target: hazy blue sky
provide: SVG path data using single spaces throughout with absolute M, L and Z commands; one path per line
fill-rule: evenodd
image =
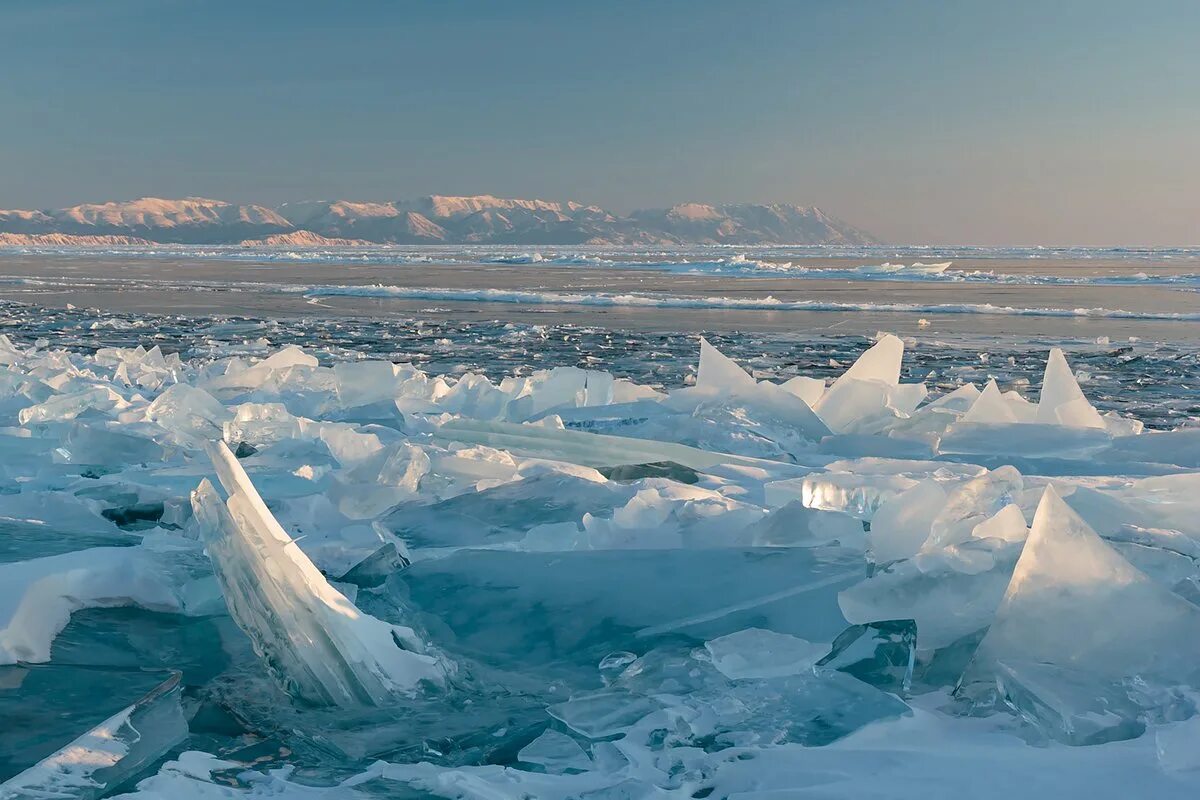
M 55 207 L 84 201 L 192 194 L 268 204 L 306 198 L 392 199 L 430 193 L 489 193 L 597 202 L 622 211 L 683 201 L 783 201 L 814 204 L 895 242 L 1200 245 L 1200 1 L 1135 2 L 1101 0 L 825 2 L 527 2 L 173 2 L 169 0 L 0 1 L 0 207 Z

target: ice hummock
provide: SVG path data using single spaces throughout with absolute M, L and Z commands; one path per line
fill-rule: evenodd
M 1046 486 L 1031 529 L 996 616 L 977 653 L 973 673 L 995 661 L 1024 660 L 1083 669 L 1098 676 L 1116 678 L 1129 676 L 1187 678 L 1200 666 L 1200 610 L 1144 575 L 1105 542 L 1062 500 L 1053 486 Z
M 1036 421 L 1040 423 L 1059 424 L 1072 427 L 1105 428 L 1104 421 L 1085 397 L 1060 348 L 1051 348 L 1044 374 L 1041 395 L 1037 408 Z
M 275 520 L 237 460 L 222 441 L 209 445 L 208 452 L 228 499 L 222 503 L 213 486 L 205 480 L 193 495 L 194 509 L 231 615 L 251 639 L 257 652 L 284 687 L 307 702 L 332 705 L 383 705 L 418 691 L 422 684 L 444 685 L 449 664 L 421 641 L 413 630 L 389 624 L 359 611 L 344 595 L 333 587 Z
M 996 679 L 1002 694 L 1022 712 L 1046 726 L 1057 737 L 1075 744 L 1140 734 L 1140 717 L 1188 715 L 1194 710 L 1189 700 L 1170 691 L 1176 685 L 1200 686 L 1200 609 L 1152 580 L 1121 556 L 1060 498 L 1053 486 L 1046 486 L 1029 535 L 994 618 L 962 681 L 964 692 L 982 680 Z M 1109 721 L 1099 724 L 1098 713 Z
M 904 345 L 902 340 L 892 334 L 885 334 L 833 383 L 816 404 L 815 410 L 831 429 L 838 432 L 874 432 L 896 418 L 909 416 L 926 396 L 927 392 L 925 384 L 900 384 L 900 376 Z

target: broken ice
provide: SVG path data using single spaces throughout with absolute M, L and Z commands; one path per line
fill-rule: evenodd
M 136 798 L 324 792 L 333 797 L 415 793 L 442 796 L 745 796 L 860 785 L 867 766 L 903 785 L 905 770 L 944 775 L 951 761 L 979 775 L 999 762 L 1047 767 L 1032 742 L 1103 746 L 1054 756 L 1073 775 L 1096 774 L 1112 761 L 1196 790 L 1192 738 L 1200 551 L 1193 430 L 1149 431 L 1084 392 L 1063 351 L 1049 352 L 1041 382 L 1027 387 L 973 357 L 937 366 L 958 384 L 913 370 L 901 338 L 882 334 L 830 373 L 778 376 L 699 341 L 695 386 L 649 386 L 583 365 L 519 371 L 498 378 L 462 369 L 440 377 L 413 366 L 254 340 L 236 352 L 192 359 L 148 348 L 108 348 L 90 355 L 0 340 L 0 578 L 0 703 L 29 714 L 29 694 L 51 679 L 30 669 L 181 667 L 178 702 L 159 738 L 144 750 L 108 705 L 33 757 L 0 765 L 0 779 L 41 787 L 49 774 L 78 776 L 66 793 L 123 784 Z M 120 771 L 63 772 L 50 755 L 69 744 Z

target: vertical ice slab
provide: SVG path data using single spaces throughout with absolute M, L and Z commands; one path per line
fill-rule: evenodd
M 415 692 L 423 683 L 444 684 L 447 665 L 423 645 L 412 629 L 394 626 L 363 613 L 331 585 L 273 517 L 235 457 L 220 440 L 208 447 L 218 477 L 230 499 L 224 504 L 206 479 L 193 494 L 194 511 L 201 522 L 205 543 L 232 617 L 250 638 L 256 651 L 288 691 L 308 702 L 325 705 L 380 705 Z
M 999 390 L 995 379 L 991 378 L 965 415 L 961 419 L 962 423 L 1008 424 L 1017 423 L 1019 418 Z
M 885 334 L 825 391 L 813 409 L 834 432 L 872 432 L 901 416 L 908 417 L 928 394 L 924 384 L 899 384 L 904 346 L 903 341 L 894 335 Z
M 974 669 L 983 669 L 995 661 L 1027 661 L 1079 669 L 1102 678 L 1117 679 L 1139 675 L 1146 677 L 1157 675 L 1179 680 L 1195 674 L 1200 666 L 1200 609 L 1155 583 L 1107 544 L 1062 500 L 1052 486 L 1047 486 L 1036 513 L 1032 528 L 993 623 L 976 654 Z
M 1085 397 L 1060 348 L 1053 348 L 1050 353 L 1044 374 L 1042 389 L 1037 409 L 1036 421 L 1040 423 L 1065 425 L 1066 426 L 1104 429 L 1106 427 L 1103 419 Z
M 807 439 L 818 440 L 832 431 L 800 395 L 768 381 L 758 382 L 738 364 L 720 352 L 705 339 L 701 337 L 701 354 L 695 390 L 678 390 L 672 393 L 669 404 L 681 411 L 698 397 L 714 399 L 718 402 L 741 406 L 771 432 L 768 438 L 778 438 L 790 432 Z
M 24 800 L 28 798 L 58 798 L 62 800 L 90 800 L 104 796 L 183 740 L 189 732 L 180 703 L 180 673 L 175 673 L 140 700 L 109 718 L 37 763 L 0 785 L 0 800 Z
M 1173 687 L 1196 684 L 1200 676 L 1200 610 L 1143 574 L 1106 543 L 1060 498 L 1052 486 L 1047 486 L 1020 558 L 993 621 L 962 681 L 962 692 L 969 696 L 993 680 L 1005 701 L 1050 737 L 1072 744 L 1088 744 L 1139 735 L 1145 718 L 1156 722 L 1190 715 L 1194 705 Z

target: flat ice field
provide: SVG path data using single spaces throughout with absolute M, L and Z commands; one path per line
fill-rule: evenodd
M 361 256 L 172 248 L 164 252 L 0 253 L 0 799 L 35 798 L 739 798 L 1194 798 L 1200 795 L 1200 295 L 1193 253 L 948 253 L 885 267 L 879 253 L 622 254 L 435 251 L 379 248 Z

